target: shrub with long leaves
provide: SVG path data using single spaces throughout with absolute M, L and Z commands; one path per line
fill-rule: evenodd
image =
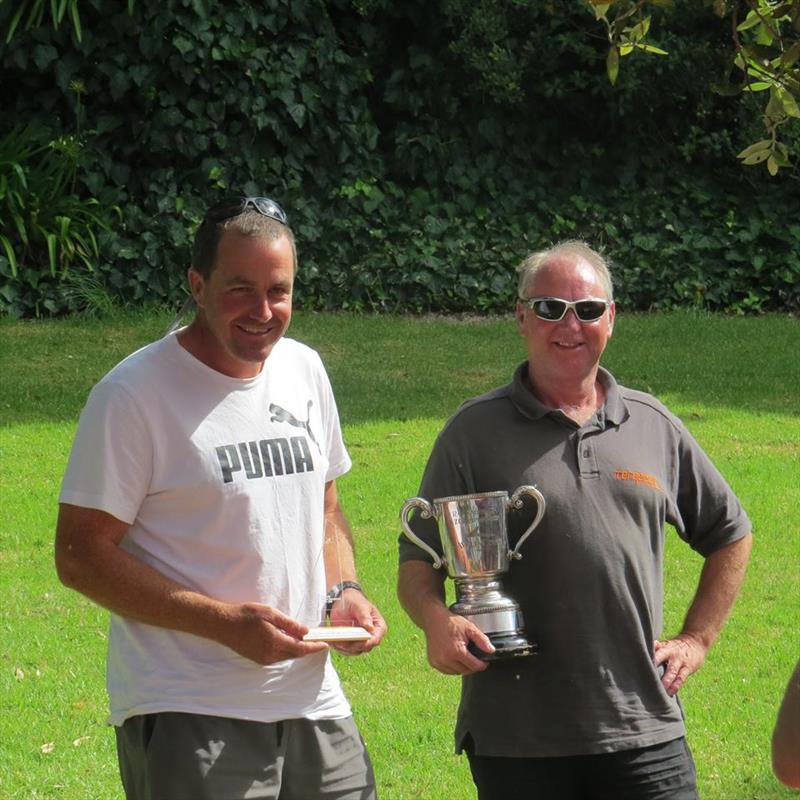
M 42 135 L 30 126 L 17 126 L 0 138 L 0 245 L 12 276 L 30 287 L 37 287 L 43 278 L 62 280 L 76 263 L 89 272 L 93 272 L 99 260 L 98 232 L 109 229 L 113 214 L 120 211 L 114 207 L 104 209 L 94 197 L 81 197 L 76 190 L 76 174 L 82 145 L 76 136 L 65 136 L 43 142 Z

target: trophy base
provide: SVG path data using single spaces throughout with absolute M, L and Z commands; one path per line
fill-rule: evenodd
M 470 653 L 481 660 L 490 662 L 500 660 L 535 655 L 538 651 L 538 645 L 519 634 L 511 633 L 507 634 L 491 635 L 489 637 L 496 650 L 492 653 L 488 653 L 480 649 L 472 643 L 467 646 Z

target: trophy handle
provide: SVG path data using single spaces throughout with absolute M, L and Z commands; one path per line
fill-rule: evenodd
M 522 500 L 520 499 L 522 495 L 527 495 L 535 499 L 537 506 L 537 510 L 536 515 L 532 523 L 521 536 L 513 550 L 509 550 L 508 556 L 510 560 L 518 560 L 523 557 L 519 552 L 520 547 L 539 524 L 544 514 L 546 504 L 543 496 L 539 490 L 534 486 L 520 486 L 513 494 L 508 502 L 508 508 L 512 508 L 518 509 L 522 507 Z
M 408 517 L 411 511 L 416 508 L 420 510 L 423 519 L 428 519 L 435 516 L 434 509 L 428 501 L 420 497 L 414 497 L 405 501 L 400 514 L 401 525 L 405 534 L 416 544 L 429 554 L 433 559 L 433 567 L 438 570 L 444 563 L 444 559 L 437 554 L 433 549 L 419 538 L 411 529 L 408 523 Z

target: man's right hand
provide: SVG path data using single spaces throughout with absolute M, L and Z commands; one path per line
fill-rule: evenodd
M 478 649 L 487 653 L 494 653 L 494 648 L 486 635 L 466 618 L 448 611 L 444 615 L 437 617 L 436 621 L 428 624 L 425 629 L 427 642 L 427 654 L 430 665 L 444 674 L 471 674 L 485 670 L 490 664 L 473 655 L 468 648 L 471 642 Z
M 270 606 L 254 603 L 246 603 L 235 607 L 234 619 L 225 634 L 222 643 L 241 655 L 261 665 L 267 665 L 327 650 L 329 646 L 324 642 L 305 642 L 301 639 L 309 631 L 309 627 Z
M 426 636 L 428 661 L 432 667 L 445 674 L 471 674 L 485 670 L 489 664 L 473 655 L 468 648 L 471 642 L 480 650 L 491 654 L 494 649 L 486 635 L 466 618 L 453 613 L 445 604 L 444 575 L 428 562 L 419 560 L 412 560 L 401 563 L 398 576 L 398 595 L 404 608 L 416 625 L 424 631 Z

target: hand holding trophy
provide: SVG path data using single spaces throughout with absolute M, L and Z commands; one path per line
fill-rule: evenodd
M 420 497 L 409 498 L 403 505 L 400 517 L 405 534 L 432 557 L 434 569 L 446 566 L 449 575 L 455 582 L 457 600 L 449 610 L 467 618 L 488 636 L 496 651 L 490 654 L 477 649 L 470 651 L 484 661 L 531 655 L 536 652 L 538 646 L 525 635 L 523 616 L 518 604 L 502 592 L 501 576 L 508 571 L 512 561 L 522 557 L 518 550 L 540 522 L 545 510 L 545 497 L 533 486 L 520 486 L 510 498 L 505 491 L 435 498 L 432 503 Z M 536 515 L 513 549 L 509 548 L 505 515 L 510 508 L 521 509 L 524 495 L 532 497 L 536 502 Z M 436 518 L 444 555 L 440 556 L 411 530 L 408 519 L 413 509 L 419 509 L 423 519 Z

